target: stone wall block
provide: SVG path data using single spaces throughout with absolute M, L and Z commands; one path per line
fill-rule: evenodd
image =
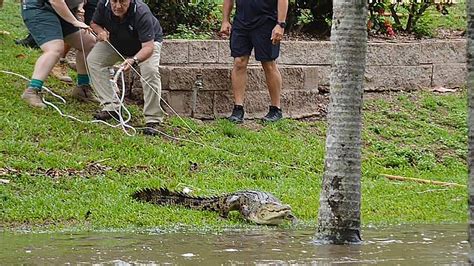
M 326 108 L 329 101 L 329 94 L 320 95 L 318 89 L 313 89 L 311 90 L 290 90 L 282 92 L 282 103 L 281 103 L 284 114 L 284 116 L 292 118 L 315 117 L 313 116 L 319 117 L 323 116 L 327 113 Z
M 420 58 L 420 51 L 421 49 L 419 43 L 395 43 L 391 44 L 383 43 L 370 43 L 368 46 L 366 61 L 367 65 L 383 66 L 392 65 L 401 66 L 399 65 L 409 66 L 418 65 Z
M 231 91 L 218 91 L 214 93 L 214 106 L 213 110 L 216 117 L 217 118 L 221 118 L 229 116 L 232 111 L 234 102 L 233 97 L 233 95 Z M 246 102 L 243 104 L 245 105 L 246 113 L 245 117 L 248 117 L 248 112 Z M 246 100 L 248 97 L 248 93 L 246 93 Z
M 219 58 L 218 51 L 218 42 L 212 41 L 192 41 L 189 45 L 189 63 L 217 63 Z
M 170 68 L 166 66 L 160 66 L 159 69 L 161 79 L 162 89 L 163 90 L 168 90 L 170 86 L 170 78 L 171 74 L 170 72 Z M 138 77 L 136 82 L 140 82 Z
M 247 91 L 244 104 L 245 108 L 245 117 L 250 119 L 255 118 L 261 118 L 268 112 L 269 100 L 268 91 Z M 223 91 L 215 93 L 214 104 L 215 102 L 214 111 L 216 117 L 224 117 L 229 116 L 232 110 L 233 106 L 233 97 L 231 92 L 226 92 Z
M 423 42 L 419 44 L 421 49 L 420 56 L 420 63 L 424 64 L 435 63 L 466 63 L 466 40 L 442 41 L 435 41 Z
M 279 70 L 282 76 L 283 88 L 304 89 L 305 81 L 305 72 L 303 67 L 297 66 L 279 66 Z M 248 69 L 248 74 L 247 90 L 252 91 L 268 91 L 267 87 L 265 74 L 263 68 L 260 66 L 250 66 Z
M 280 70 L 282 77 L 282 87 L 285 88 L 293 88 L 291 89 L 299 90 L 304 89 L 305 81 L 305 73 L 303 69 L 303 67 L 298 67 L 280 66 Z
M 163 100 L 164 100 L 173 108 L 174 112 L 166 105 L 162 104 L 164 111 L 170 115 L 175 115 L 176 111 L 179 115 L 186 116 L 191 116 L 192 110 L 192 92 L 188 91 L 164 91 L 162 95 Z M 210 91 L 202 91 L 197 94 L 196 103 L 196 107 L 195 118 L 202 119 L 210 119 L 214 118 L 213 109 L 214 92 Z
M 458 64 L 437 64 L 433 66 L 433 81 L 432 86 L 442 86 L 448 88 L 455 88 L 460 87 L 466 84 L 466 80 L 467 70 L 466 64 L 462 63 Z
M 248 76 L 247 85 L 247 91 L 267 91 L 267 87 L 265 77 L 265 75 L 262 67 L 254 66 L 250 67 L 248 67 L 247 72 L 247 78 Z
M 199 66 L 168 66 L 163 68 L 169 70 L 168 85 L 165 89 L 174 90 L 191 90 L 195 87 L 195 83 L 199 74 L 202 76 L 203 86 L 202 90 L 230 90 L 231 88 L 230 82 L 231 68 L 223 66 L 214 66 L 216 67 L 209 66 L 205 67 Z
M 427 88 L 431 87 L 432 66 L 422 65 L 420 66 L 366 66 L 365 81 L 364 87 L 366 91 L 382 91 L 405 90 L 415 90 L 421 88 Z
M 230 47 L 229 45 L 229 41 L 217 41 L 218 45 L 218 63 L 225 64 L 232 64 L 233 62 L 233 57 L 231 57 Z
M 160 64 L 164 65 L 169 64 L 185 64 L 189 62 L 189 41 L 185 40 L 165 40 L 163 44 L 161 52 Z
M 277 62 L 281 64 L 302 65 L 327 65 L 331 64 L 330 51 L 331 46 L 329 42 L 311 42 L 307 41 L 289 42 L 286 41 L 281 43 L 280 51 L 280 56 L 277 61 Z
M 209 67 L 202 69 L 203 90 L 226 91 L 231 91 L 231 67 L 220 66 L 215 68 Z
M 302 68 L 304 73 L 304 83 L 303 87 L 305 90 L 309 90 L 318 88 L 322 86 L 326 87 L 329 86 L 329 82 L 331 67 L 329 66 L 310 66 L 312 67 L 307 66 L 309 67 L 304 67 Z

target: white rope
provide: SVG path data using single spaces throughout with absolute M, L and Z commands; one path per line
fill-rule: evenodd
M 136 133 L 136 129 L 130 126 L 126 125 L 116 124 L 118 125 L 113 125 L 104 121 L 100 120 L 97 120 L 85 121 L 71 115 L 67 114 L 66 114 L 59 109 L 56 105 L 49 101 L 45 99 L 43 95 L 42 100 L 46 105 L 50 106 L 58 112 L 62 117 L 66 117 L 75 121 L 83 123 L 101 123 L 114 128 L 121 126 L 125 128 L 124 130 L 126 134 L 130 136 L 134 136 Z M 64 104 L 67 103 L 65 99 L 59 95 L 53 92 L 52 90 L 45 86 L 42 86 L 42 89 L 56 98 L 60 99 Z M 12 72 L 8 71 L 0 70 L 0 72 L 17 76 L 27 81 L 31 80 L 22 75 Z M 128 133 L 125 129 L 128 129 L 132 130 L 133 134 Z
M 194 133 L 196 133 L 186 122 L 171 106 L 170 104 L 166 102 L 156 90 L 153 86 L 146 81 L 136 68 L 129 64 L 130 67 L 133 71 L 135 73 L 139 76 L 141 81 L 144 81 L 146 85 L 150 87 L 154 93 L 160 96 L 161 97 L 159 97 L 172 112 L 172 113 L 176 115 L 181 122 L 191 131 Z M 107 40 L 105 40 L 107 44 L 109 44 L 112 49 L 120 56 L 123 61 L 126 61 L 126 59 L 111 43 Z M 99 37 L 93 31 L 92 33 L 95 37 Z

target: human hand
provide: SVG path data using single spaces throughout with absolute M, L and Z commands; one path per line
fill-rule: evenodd
M 105 30 L 103 30 L 97 34 L 97 37 L 98 41 L 108 41 L 109 39 L 109 32 Z
M 276 25 L 272 31 L 272 37 L 271 35 L 272 44 L 274 45 L 279 44 L 283 37 L 284 31 L 284 29 L 278 25 Z
M 221 35 L 228 36 L 230 35 L 231 29 L 232 27 L 230 22 L 228 21 L 224 21 L 221 26 L 220 33 Z
M 83 29 L 89 30 L 91 28 L 88 25 L 83 22 L 82 22 L 78 20 L 77 20 L 73 23 L 72 24 L 72 25 L 78 28 Z
M 124 72 L 125 72 L 132 68 L 130 67 L 135 67 L 134 64 L 135 62 L 133 58 L 129 58 L 125 59 L 123 63 L 121 64 L 121 68 L 122 67 Z

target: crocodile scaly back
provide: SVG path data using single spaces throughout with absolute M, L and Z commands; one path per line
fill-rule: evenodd
M 159 205 L 171 205 L 169 206 L 177 205 L 182 206 L 193 209 L 200 210 L 206 210 L 219 212 L 221 209 L 221 205 L 220 201 L 222 198 L 217 196 L 211 197 L 197 197 L 193 196 L 180 192 L 171 191 L 166 188 L 145 188 L 138 191 L 133 194 L 132 197 L 137 200 L 151 203 Z

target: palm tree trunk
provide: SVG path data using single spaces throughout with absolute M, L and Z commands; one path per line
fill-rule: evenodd
M 361 114 L 366 53 L 367 49 L 367 33 L 366 28 L 367 6 L 367 0 L 335 0 L 331 36 L 333 61 L 330 79 L 330 103 L 328 109 L 328 125 L 326 143 L 326 155 L 318 221 L 318 229 L 316 235 L 316 241 L 326 243 L 339 244 L 360 242 L 360 214 L 361 198 L 360 191 L 361 169 L 361 140 L 362 118 Z
M 468 100 L 468 125 L 469 129 L 468 134 L 468 154 L 467 161 L 468 159 L 469 187 L 469 195 L 468 199 L 469 209 L 469 240 L 471 248 L 471 251 L 469 255 L 469 259 L 470 265 L 474 263 L 474 187 L 474 2 L 470 0 L 466 2 L 467 8 L 468 23 L 467 28 L 468 37 L 467 44 L 467 63 L 468 73 L 467 78 Z

